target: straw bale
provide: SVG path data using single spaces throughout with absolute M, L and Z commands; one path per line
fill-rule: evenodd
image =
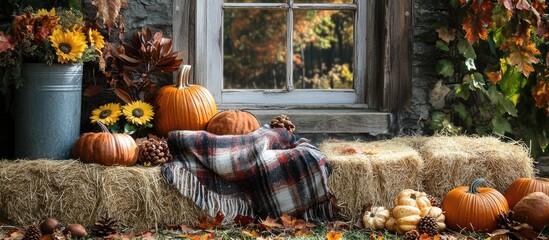
M 12 224 L 16 225 L 25 226 L 35 223 L 46 217 L 55 217 L 63 223 L 80 223 L 86 226 L 92 225 L 100 217 L 106 215 L 113 217 L 126 226 L 138 228 L 154 228 L 169 224 L 184 224 L 193 225 L 197 223 L 200 217 L 206 216 L 205 212 L 199 209 L 194 203 L 174 189 L 165 184 L 160 174 L 160 167 L 108 167 L 96 164 L 87 164 L 74 160 L 19 160 L 15 161 L 0 161 L 0 214 Z
M 111 216 L 115 216 L 120 223 L 137 228 L 157 228 L 167 224 L 196 224 L 201 216 L 205 216 L 205 213 L 198 208 L 193 202 L 183 196 L 176 190 L 167 186 L 161 176 L 159 167 L 137 167 L 112 167 L 105 169 L 102 175 L 103 188 L 100 192 L 102 201 L 100 203 L 101 213 Z
M 504 142 L 494 137 L 451 136 L 435 136 L 428 139 L 419 151 L 424 159 L 425 163 L 425 170 L 424 185 L 427 192 L 440 198 L 444 197 L 447 192 L 458 186 L 468 185 L 474 180 L 481 177 L 486 179 L 486 186 L 494 188 L 503 193 L 512 182 L 518 178 L 523 177 L 534 177 L 533 159 L 530 157 L 529 152 L 524 145 L 517 142 Z
M 353 213 L 359 213 L 364 205 L 368 204 L 392 207 L 394 199 L 402 189 L 409 188 L 417 189 L 421 187 L 421 171 L 423 163 L 418 153 L 410 147 L 402 143 L 393 143 L 389 141 L 379 141 L 373 142 L 327 140 L 320 144 L 319 148 L 326 156 L 333 169 L 330 179 L 330 187 L 339 203 Z
M 16 224 L 27 225 L 53 215 L 64 222 L 76 222 L 86 224 L 90 223 L 90 219 L 96 219 L 97 214 L 96 199 L 99 182 L 99 175 L 103 168 L 92 165 L 86 165 L 74 160 L 59 161 L 45 160 L 21 160 L 17 161 L 0 161 L 0 215 Z

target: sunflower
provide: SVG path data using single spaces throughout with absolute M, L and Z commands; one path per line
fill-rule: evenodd
M 132 123 L 136 125 L 144 125 L 148 123 L 152 118 L 154 116 L 153 107 L 149 104 L 145 102 L 138 100 L 125 105 L 122 107 L 122 111 L 127 121 Z
M 56 13 L 56 12 L 55 8 L 53 8 L 49 11 L 45 9 L 41 9 L 37 10 L 37 12 L 32 15 L 35 17 L 49 16 L 51 17 L 58 17 Z
M 63 31 L 57 28 L 50 37 L 52 44 L 56 51 L 57 56 L 60 63 L 75 62 L 79 59 L 87 48 L 87 44 L 85 36 L 82 32 L 70 31 Z
M 104 38 L 99 31 L 98 31 L 94 29 L 90 28 L 88 32 L 88 40 L 89 38 L 90 45 L 95 46 L 95 48 L 99 51 L 104 48 L 105 43 Z
M 99 121 L 108 126 L 113 124 L 117 122 L 122 114 L 121 110 L 120 109 L 120 104 L 116 103 L 110 103 L 103 105 L 98 108 L 93 110 L 92 112 L 92 116 L 90 118 L 92 123 L 95 123 Z

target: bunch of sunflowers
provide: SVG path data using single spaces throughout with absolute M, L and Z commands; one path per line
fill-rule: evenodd
M 85 22 L 82 14 L 79 10 L 61 8 L 48 10 L 42 9 L 35 11 L 28 7 L 23 14 L 14 16 L 12 23 L 11 28 L 6 31 L 0 31 L 0 69 L 3 75 L 0 84 L 0 88 L 4 93 L 12 84 L 18 87 L 22 84 L 21 79 L 21 63 L 60 63 L 64 64 L 90 62 L 98 60 L 102 53 L 105 43 L 104 38 L 98 30 Z
M 92 111 L 90 118 L 91 123 L 95 123 L 100 122 L 107 126 L 111 132 L 118 133 L 126 133 L 131 135 L 136 138 L 141 137 L 146 137 L 152 128 L 153 126 L 152 121 L 154 114 L 153 107 L 149 104 L 140 100 L 136 100 L 122 106 L 118 103 L 108 103 L 100 106 Z

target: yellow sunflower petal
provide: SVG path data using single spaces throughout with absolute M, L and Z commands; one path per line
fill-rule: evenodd
M 116 103 L 107 103 L 109 104 L 102 105 L 98 108 L 93 110 L 90 119 L 92 123 L 95 123 L 99 121 L 108 126 L 113 124 L 117 122 L 122 114 L 121 110 L 120 109 L 120 104 Z
M 59 63 L 76 62 L 82 55 L 87 48 L 87 44 L 84 33 L 79 32 L 67 31 L 63 31 L 59 29 L 55 29 L 50 37 L 50 41 L 52 42 L 52 46 L 56 51 Z
M 153 108 L 151 105 L 145 102 L 138 100 L 125 105 L 122 108 L 123 115 L 125 116 L 127 121 L 133 123 L 131 124 L 140 125 L 144 125 L 151 121 L 152 120 L 154 115 Z
M 105 43 L 104 38 L 99 31 L 90 28 L 90 29 L 88 32 L 88 37 L 91 45 L 96 47 L 96 49 L 100 51 L 104 47 Z

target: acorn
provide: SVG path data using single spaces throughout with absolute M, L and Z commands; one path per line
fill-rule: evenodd
M 85 228 L 80 224 L 74 223 L 75 224 L 70 224 L 67 226 L 65 228 L 63 232 L 65 234 L 69 233 L 74 237 L 80 237 L 78 238 L 86 237 L 88 234 Z
M 43 235 L 51 234 L 53 233 L 55 229 L 59 229 L 60 228 L 60 224 L 58 220 L 56 218 L 50 217 L 45 219 L 44 219 L 40 225 L 40 231 L 41 231 Z

